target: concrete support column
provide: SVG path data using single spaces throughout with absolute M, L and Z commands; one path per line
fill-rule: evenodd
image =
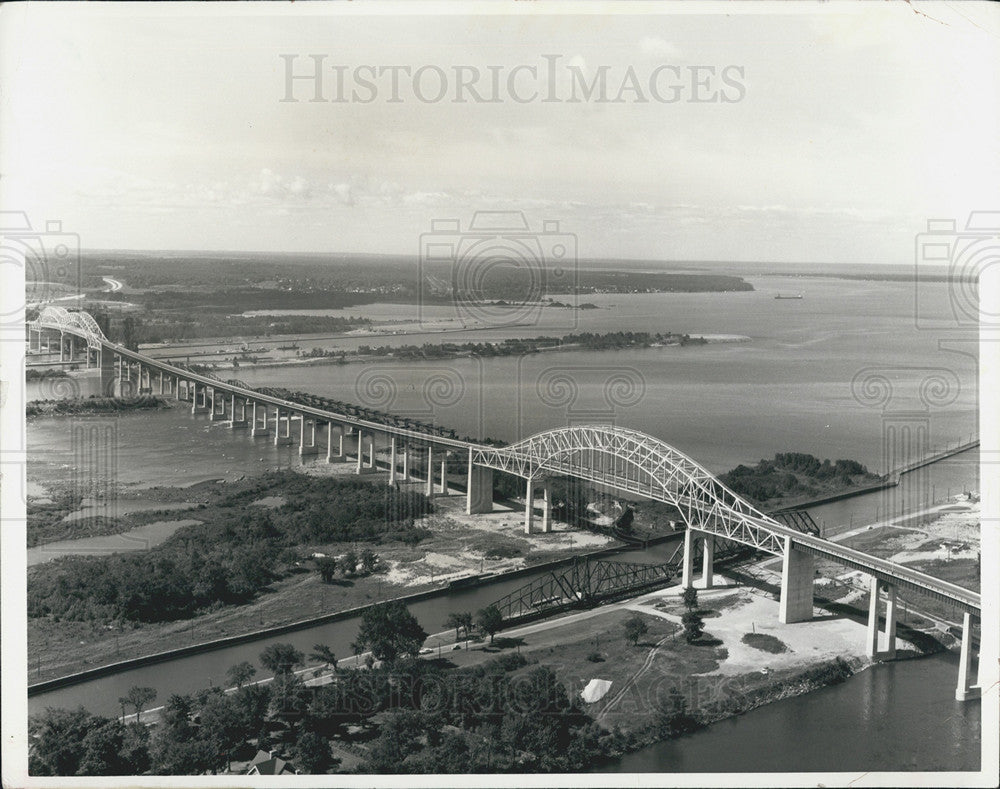
M 216 391 L 213 386 L 211 393 L 211 403 L 210 412 L 212 421 L 217 421 L 224 420 L 226 415 L 226 409 L 224 393 L 219 393 L 219 398 L 221 407 L 221 411 L 216 411 Z
M 282 416 L 281 409 L 276 407 L 275 411 L 274 446 L 291 444 L 291 436 L 290 432 L 291 426 L 291 416 L 290 412 L 285 415 L 285 429 L 283 433 L 282 428 Z
M 526 485 L 524 531 L 525 534 L 531 534 L 534 516 L 534 479 L 528 478 Z
M 111 352 L 106 352 L 102 349 L 99 353 L 98 357 L 100 372 L 100 391 L 103 396 L 114 396 L 115 392 L 114 356 Z
M 326 422 L 327 444 L 327 452 L 326 459 L 327 463 L 333 462 L 335 458 L 334 452 L 333 431 L 333 422 Z
M 493 470 L 472 464 L 472 449 L 469 452 L 466 513 L 470 515 L 493 512 Z
M 870 658 L 874 658 L 878 655 L 879 635 L 879 594 L 882 583 L 878 578 L 872 577 L 870 584 L 870 593 L 869 614 L 866 641 L 866 652 Z
M 440 464 L 440 493 L 443 495 L 447 495 L 448 491 L 447 484 L 448 483 L 447 476 L 447 452 L 443 452 Z
M 251 436 L 255 437 L 268 435 L 268 407 L 266 404 L 261 406 L 262 414 L 262 423 L 258 423 L 258 409 L 259 405 L 257 401 L 253 401 L 251 408 Z
M 60 358 L 60 362 L 65 361 L 65 336 L 63 332 L 60 332 L 59 346 Z
M 308 428 L 309 440 L 307 444 L 307 419 L 305 414 L 302 414 L 300 423 L 299 444 L 299 452 L 300 456 L 304 456 L 318 454 L 318 448 L 315 441 L 315 421 L 309 421 L 309 430 Z
M 357 474 L 361 474 L 363 470 L 363 462 L 364 450 L 363 446 L 364 442 L 364 435 L 360 429 L 357 431 L 357 448 L 356 471 Z
M 376 433 L 370 434 L 369 449 L 369 457 L 367 467 L 372 470 L 377 469 L 375 439 L 376 441 Z
M 429 497 L 433 496 L 433 472 L 434 470 L 433 465 L 434 459 L 432 446 L 428 446 L 427 451 L 427 463 L 426 484 L 425 495 Z
M 694 538 L 694 531 L 689 527 L 685 530 L 684 541 L 684 548 L 682 570 L 682 589 L 692 588 L 693 582 Z
M 400 478 L 403 481 L 408 481 L 409 477 L 409 443 L 404 443 L 402 450 L 402 466 Z
M 552 530 L 552 497 L 551 482 L 546 480 L 543 485 L 543 533 L 550 533 Z
M 964 701 L 968 699 L 975 698 L 980 695 L 980 688 L 973 685 L 972 676 L 972 623 L 971 616 L 967 611 L 963 616 L 962 636 L 960 657 L 958 679 L 955 696 L 957 701 Z
M 885 630 L 886 638 L 886 645 L 884 651 L 886 657 L 892 659 L 896 657 L 896 624 L 897 616 L 896 593 L 896 587 L 892 585 L 887 585 L 886 589 L 887 593 L 886 612 L 886 626 Z
M 781 591 L 779 611 L 779 621 L 786 624 L 812 619 L 813 609 L 814 560 L 812 555 L 793 548 L 791 537 L 786 537 L 784 548 Z
M 389 475 L 388 480 L 389 485 L 394 485 L 396 481 L 397 449 L 397 438 L 394 435 L 390 437 Z
M 240 415 L 237 419 L 236 408 L 236 400 L 234 395 L 232 402 L 232 410 L 230 426 L 233 429 L 247 428 L 249 424 L 247 417 L 247 410 L 248 402 L 245 398 L 240 400 Z
M 703 544 L 702 567 L 702 575 L 700 580 L 694 584 L 699 588 L 711 589 L 713 585 L 714 548 L 715 544 L 714 536 L 710 535 L 706 535 L 702 538 Z
M 192 389 L 191 409 L 191 413 L 194 414 L 198 412 L 198 406 L 197 399 L 198 387 L 197 383 L 188 382 L 188 389 Z

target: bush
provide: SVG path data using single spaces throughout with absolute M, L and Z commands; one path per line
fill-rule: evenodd
M 741 638 L 742 643 L 768 653 L 775 654 L 783 653 L 788 651 L 787 645 L 779 639 L 772 635 L 760 633 L 747 633 Z
M 604 662 L 605 658 L 598 652 L 595 651 L 588 654 L 586 658 L 589 661 L 595 663 Z

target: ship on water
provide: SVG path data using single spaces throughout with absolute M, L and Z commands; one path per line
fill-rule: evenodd
M 778 294 L 773 298 L 777 299 L 786 300 L 788 299 L 799 300 L 803 299 L 803 294 L 787 295 Z

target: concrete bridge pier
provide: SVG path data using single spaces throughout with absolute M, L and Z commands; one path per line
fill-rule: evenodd
M 231 420 L 228 426 L 232 429 L 242 429 L 248 427 L 247 410 L 248 403 L 246 399 L 240 399 L 240 416 L 237 420 L 236 407 L 236 398 L 234 394 L 231 398 Z
M 472 461 L 472 450 L 469 450 L 466 514 L 479 514 L 493 512 L 493 470 L 485 467 L 474 465 Z
M 427 446 L 427 467 L 426 472 L 425 495 L 428 497 L 432 497 L 434 493 L 433 472 L 434 454 L 432 446 Z
M 712 588 L 713 580 L 714 547 L 715 543 L 714 535 L 700 532 L 688 526 L 685 532 L 684 543 L 684 551 L 682 567 L 682 588 L 697 588 L 708 589 Z M 696 540 L 701 542 L 703 547 L 702 558 L 702 577 L 696 580 L 694 576 L 694 560 L 696 549 Z
M 115 392 L 115 368 L 114 355 L 110 353 L 106 353 L 102 351 L 99 355 L 100 379 L 100 392 L 105 396 L 114 396 Z
M 534 517 L 534 481 L 529 477 L 526 484 L 525 507 L 524 530 L 524 534 L 531 534 Z
M 340 462 L 346 462 L 345 435 L 346 429 L 344 425 L 336 424 L 337 433 L 336 440 L 333 436 L 334 423 L 330 422 L 327 427 L 328 440 L 327 463 Z
M 192 406 L 192 414 L 205 413 L 208 411 L 207 402 L 207 393 L 206 388 L 203 384 L 200 388 L 201 398 L 201 402 L 199 402 L 199 386 L 196 382 L 192 382 L 193 389 Z
M 357 437 L 356 466 L 356 473 L 360 474 L 377 468 L 375 456 L 375 437 L 374 433 L 366 433 L 358 428 Z M 367 441 L 368 459 L 365 459 Z
M 409 481 L 409 452 L 410 450 L 408 442 L 404 442 L 402 448 L 402 462 L 399 480 L 404 481 Z
M 779 614 L 779 621 L 786 624 L 810 620 L 813 615 L 813 603 L 814 559 L 812 555 L 793 548 L 791 537 L 785 537 L 784 547 Z
M 388 485 L 395 485 L 397 474 L 397 441 L 396 436 L 390 436 L 389 461 L 389 470 Z
M 552 488 L 550 480 L 545 480 L 543 487 L 543 533 L 551 533 L 552 529 Z
M 443 452 L 440 463 L 440 495 L 448 495 L 447 464 L 447 452 Z
M 958 680 L 956 691 L 956 701 L 962 701 L 977 698 L 981 695 L 981 686 L 972 682 L 972 615 L 966 611 L 963 615 L 963 625 Z
M 299 439 L 299 455 L 304 456 L 315 455 L 319 453 L 319 448 L 316 443 L 316 427 L 315 420 L 307 419 L 305 414 L 301 415 Z M 306 440 L 307 432 L 309 437 L 308 444 Z M 308 423 L 308 432 L 307 429 L 307 421 Z
M 341 435 L 339 443 L 340 449 L 340 456 L 338 459 L 344 462 L 349 462 L 351 457 L 355 455 L 357 450 L 359 435 L 346 425 L 341 426 Z
M 895 657 L 896 627 L 896 618 L 897 614 L 895 586 L 888 584 L 880 579 L 872 577 L 870 590 L 869 613 L 866 644 L 866 650 L 869 657 L 891 659 Z M 887 595 L 885 633 L 880 633 L 879 621 L 880 593 L 884 589 Z M 881 648 L 880 640 L 885 642 L 885 649 Z
M 284 418 L 284 431 L 282 431 L 282 417 L 280 408 L 276 408 L 274 437 L 273 441 L 275 446 L 288 445 L 292 443 L 291 432 L 291 414 L 289 411 Z
M 693 583 L 694 532 L 689 526 L 685 531 L 684 538 L 684 547 L 682 565 L 682 588 L 687 589 L 692 587 Z
M 268 425 L 268 413 L 269 409 L 266 404 L 260 404 L 255 400 L 252 405 L 252 418 L 251 437 L 268 436 L 270 432 Z M 257 411 L 260 405 L 262 413 L 262 421 L 258 427 Z
M 702 575 L 700 579 L 694 582 L 695 587 L 705 589 L 711 589 L 713 585 L 714 555 L 715 539 L 713 535 L 706 534 L 702 539 L 703 543 L 702 564 Z

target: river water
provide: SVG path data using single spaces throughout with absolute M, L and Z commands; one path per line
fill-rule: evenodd
M 879 471 L 894 460 L 885 451 L 888 426 L 906 420 L 928 432 L 930 446 L 966 440 L 976 431 L 976 363 L 961 343 L 942 351 L 935 335 L 915 328 L 912 285 L 904 283 L 758 278 L 756 293 L 604 295 L 588 299 L 607 309 L 572 312 L 576 326 L 565 325 L 565 314 L 505 334 L 527 336 L 583 331 L 665 331 L 748 336 L 748 342 L 607 352 L 564 352 L 475 360 L 247 369 L 222 373 L 256 385 L 286 386 L 403 413 L 456 428 L 461 434 L 517 439 L 543 429 L 586 422 L 612 422 L 657 435 L 716 472 L 788 450 L 811 452 L 821 457 L 856 459 Z M 769 706 L 688 737 L 632 755 L 612 770 L 964 769 L 974 765 L 978 746 L 978 702 L 959 706 L 952 700 L 956 668 L 947 656 L 878 666 L 838 686 Z M 231 478 L 301 463 L 293 447 L 280 447 L 178 409 L 123 417 L 35 418 L 28 423 L 29 483 L 106 475 L 123 483 L 177 485 L 209 478 Z M 135 684 L 158 687 L 161 697 L 223 682 L 226 668 L 242 660 L 255 661 L 267 640 L 126 672 L 31 698 L 29 708 L 84 705 L 95 712 L 116 713 L 118 697 Z M 933 465 L 926 474 L 904 478 L 891 506 L 914 509 L 963 488 L 979 489 L 975 452 Z M 448 610 L 476 610 L 530 580 L 524 577 L 415 604 L 411 608 L 428 632 L 440 631 Z M 829 531 L 884 517 L 890 500 L 878 493 L 816 507 L 813 515 Z M 338 654 L 348 654 L 358 621 L 347 620 L 278 637 L 304 650 L 325 642 Z M 893 391 L 883 400 L 860 397 L 850 382 L 877 367 Z M 444 340 L 430 336 L 337 339 L 314 343 L 326 347 Z M 948 383 L 947 397 L 921 401 L 921 382 L 936 370 Z M 496 333 L 479 329 L 446 335 L 452 341 L 496 339 Z M 388 305 L 382 309 L 399 319 L 418 318 L 413 307 Z M 111 450 L 102 454 L 87 451 L 96 434 Z M 775 293 L 804 292 L 804 300 L 774 301 Z M 945 284 L 935 293 L 942 311 L 948 302 Z M 34 384 L 28 396 L 45 396 L 45 384 Z M 795 741 L 794 749 L 774 746 Z

